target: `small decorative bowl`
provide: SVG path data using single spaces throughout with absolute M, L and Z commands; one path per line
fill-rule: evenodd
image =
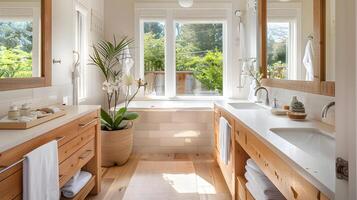
M 297 121 L 301 121 L 306 120 L 307 116 L 307 113 L 303 113 L 293 112 L 289 111 L 288 113 L 288 117 L 293 120 Z

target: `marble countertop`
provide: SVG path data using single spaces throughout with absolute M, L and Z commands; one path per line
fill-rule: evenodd
M 333 137 L 335 132 L 333 127 L 320 122 L 311 120 L 301 121 L 293 121 L 285 116 L 276 116 L 271 114 L 270 110 L 266 110 L 262 109 L 258 110 L 239 110 L 232 107 L 229 103 L 246 102 L 248 101 L 216 101 L 215 105 L 222 108 L 230 113 L 240 121 L 256 135 L 259 139 L 269 147 L 300 174 L 322 192 L 333 200 L 335 191 L 335 163 L 334 159 L 328 159 L 321 157 L 314 157 L 300 149 L 271 131 L 272 128 L 313 128 L 318 129 L 327 134 Z
M 0 153 L 8 150 L 19 145 L 37 137 L 66 124 L 74 120 L 99 109 L 100 109 L 100 106 L 94 106 L 96 105 L 89 106 L 85 105 L 81 106 L 66 106 L 65 109 L 68 113 L 66 115 L 55 119 L 37 126 L 26 130 L 0 130 Z

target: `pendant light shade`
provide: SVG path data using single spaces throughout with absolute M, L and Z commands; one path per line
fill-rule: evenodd
M 185 8 L 189 8 L 193 6 L 193 0 L 178 0 L 179 3 L 181 7 Z

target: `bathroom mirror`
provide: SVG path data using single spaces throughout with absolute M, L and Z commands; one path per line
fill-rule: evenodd
M 271 87 L 275 87 L 301 91 L 312 93 L 334 96 L 334 53 L 334 37 L 335 33 L 334 6 L 333 0 L 258 0 L 259 20 L 260 31 L 259 36 L 260 43 L 259 50 L 259 62 L 263 76 L 263 85 Z
M 51 82 L 51 27 L 51 0 L 0 0 L 0 90 L 8 90 L 29 88 L 49 86 Z
M 335 81 L 335 72 L 336 66 L 335 68 L 336 58 L 335 60 L 336 54 L 335 50 L 336 48 L 336 22 L 335 24 L 336 18 L 335 12 L 336 8 L 336 0 L 326 0 L 326 52 L 326 81 Z

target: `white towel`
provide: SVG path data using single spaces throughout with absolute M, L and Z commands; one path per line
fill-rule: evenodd
M 79 175 L 75 180 L 74 177 L 61 189 L 63 194 L 66 198 L 73 198 L 88 182 L 91 179 L 92 175 L 91 173 L 83 171 L 81 171 Z
M 244 175 L 247 181 L 251 183 L 252 186 L 255 186 L 256 193 L 257 191 L 261 197 L 279 199 L 284 199 L 283 195 L 280 192 L 270 181 L 267 177 L 260 176 L 258 177 L 253 177 L 255 176 L 248 172 L 247 171 Z
M 57 141 L 52 141 L 34 150 L 26 155 L 23 164 L 23 200 L 58 200 L 60 196 L 59 189 L 59 179 L 58 156 L 58 148 Z
M 231 131 L 231 129 L 229 124 L 227 120 L 223 117 L 221 117 L 220 120 L 219 132 L 220 134 L 220 155 L 222 162 L 226 165 L 227 165 L 229 161 L 230 149 Z
M 264 195 L 259 189 L 259 187 L 258 187 L 251 182 L 247 182 L 246 185 L 247 190 L 249 191 L 254 198 L 256 200 L 285 200 L 285 198 L 281 195 Z
M 308 40 L 305 50 L 305 54 L 303 59 L 303 63 L 306 69 L 306 81 L 313 81 L 314 79 L 314 53 L 313 44 L 312 40 Z
M 129 46 L 126 46 L 123 51 L 121 55 L 119 56 L 119 60 L 120 62 L 123 66 L 124 75 L 128 75 L 132 74 L 130 72 L 134 65 L 134 61 L 131 55 L 130 51 Z
M 261 174 L 264 175 L 264 174 L 259 167 L 255 162 L 254 160 L 250 159 L 249 158 L 246 162 L 246 166 L 251 168 L 256 171 L 256 172 Z
M 246 187 L 249 192 L 254 198 L 256 200 L 262 200 L 263 198 L 262 196 L 261 198 L 259 191 L 258 192 L 257 187 L 253 187 L 255 186 L 250 182 L 247 182 L 246 185 Z

